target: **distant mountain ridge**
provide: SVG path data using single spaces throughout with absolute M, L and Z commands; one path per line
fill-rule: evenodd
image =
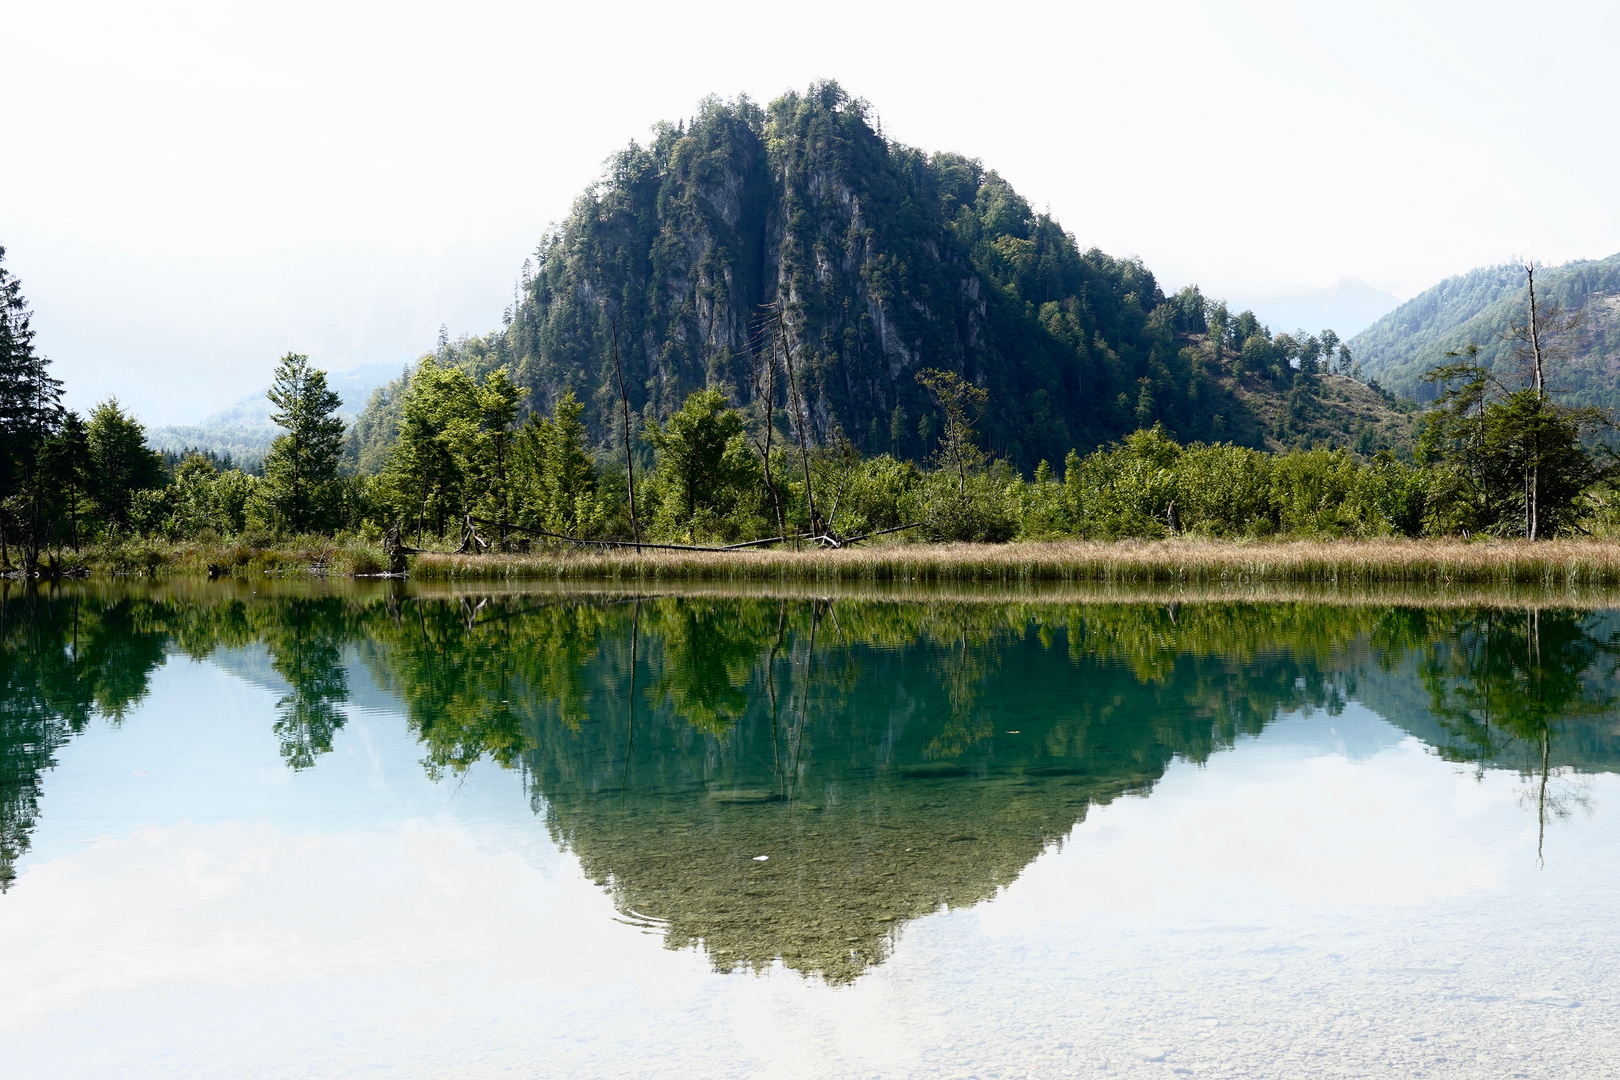
M 148 443 L 156 450 L 178 453 L 188 448 L 230 455 L 237 464 L 250 465 L 262 459 L 274 438 L 282 432 L 270 419 L 273 408 L 265 390 L 243 398 L 209 416 L 196 425 L 174 425 L 150 428 L 147 433 Z M 360 414 L 374 391 L 399 376 L 404 366 L 393 362 L 381 362 L 328 374 L 328 384 L 342 399 L 341 413 L 346 421 L 351 421 Z
M 1422 380 L 1427 371 L 1446 360 L 1447 352 L 1460 352 L 1472 344 L 1479 346 L 1481 362 L 1504 375 L 1514 369 L 1513 344 L 1506 339 L 1510 326 L 1527 318 L 1528 298 L 1524 268 L 1514 263 L 1480 268 L 1448 278 L 1401 305 L 1350 340 L 1349 345 L 1367 375 L 1395 393 L 1421 401 L 1432 400 L 1436 389 Z M 1599 260 L 1579 260 L 1537 272 L 1537 298 L 1555 300 L 1568 309 L 1580 309 L 1587 314 L 1587 327 L 1569 363 L 1556 368 L 1551 376 L 1553 388 L 1564 391 L 1570 403 L 1618 407 L 1620 401 L 1620 260 L 1620 254 Z

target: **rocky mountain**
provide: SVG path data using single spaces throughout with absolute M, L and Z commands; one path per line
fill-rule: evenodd
M 1514 345 L 1508 338 L 1509 327 L 1527 317 L 1528 295 L 1523 266 L 1509 264 L 1480 268 L 1449 278 L 1400 306 L 1356 336 L 1348 343 L 1367 376 L 1401 395 L 1423 401 L 1435 397 L 1435 387 L 1422 381 L 1423 373 L 1445 360 L 1446 354 L 1477 344 L 1481 361 L 1504 375 L 1515 370 Z M 1567 310 L 1580 310 L 1586 315 L 1584 329 L 1569 340 L 1569 361 L 1554 366 L 1550 381 L 1572 403 L 1620 407 L 1620 254 L 1601 260 L 1581 260 L 1537 272 L 1537 298 L 1556 301 Z
M 440 359 L 482 373 L 504 364 L 529 394 L 527 406 L 545 411 L 567 389 L 585 402 L 591 434 L 605 444 L 621 422 L 612 347 L 615 334 L 633 411 L 645 422 L 669 415 L 695 390 L 720 387 L 740 406 L 755 401 L 759 354 L 772 343 L 769 312 L 780 311 L 816 439 L 847 438 L 864 452 L 925 458 L 941 425 L 934 405 L 914 377 L 923 368 L 953 369 L 991 392 L 982 425 L 989 448 L 1026 470 L 1157 422 L 1182 441 L 1241 438 L 1264 445 L 1286 385 L 1244 389 L 1203 342 L 1209 305 L 1194 287 L 1169 296 L 1143 263 L 1087 248 L 978 161 L 950 153 L 926 153 L 885 138 L 873 125 L 868 106 L 829 82 L 760 106 L 746 99 L 704 101 L 693 120 L 657 127 L 650 145 L 625 148 L 542 243 L 502 329 L 440 348 Z M 351 438 L 351 464 L 374 470 L 392 437 L 401 386 L 379 391 Z

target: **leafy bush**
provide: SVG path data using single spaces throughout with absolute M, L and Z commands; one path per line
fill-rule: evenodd
M 1000 543 L 1011 540 L 1019 531 L 1017 490 L 1021 483 L 1005 462 L 999 462 L 987 472 L 968 476 L 964 483 L 958 474 L 944 469 L 928 474 L 915 495 L 925 537 L 937 541 Z

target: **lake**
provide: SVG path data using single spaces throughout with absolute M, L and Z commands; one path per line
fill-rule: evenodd
M 0 1070 L 6 1077 L 1169 1077 L 1590 1077 L 1614 1075 L 1620 1044 L 1620 611 L 1570 598 L 1273 597 L 842 592 L 834 596 L 572 589 L 447 592 L 405 586 L 232 584 L 6 590 L 0 598 Z

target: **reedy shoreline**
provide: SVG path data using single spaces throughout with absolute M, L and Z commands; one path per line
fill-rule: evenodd
M 423 554 L 410 557 L 410 579 L 424 584 L 591 583 L 644 587 L 692 583 L 818 587 L 842 585 L 1003 587 L 1069 585 L 1148 586 L 1212 586 L 1223 591 L 1261 585 L 1347 588 L 1401 586 L 1422 592 L 1456 586 L 1528 586 L 1540 590 L 1620 587 L 1620 541 L 1583 539 L 1535 542 L 1389 539 L 1248 541 L 1179 538 L 1153 541 L 1058 541 L 975 544 L 889 543 L 839 550 L 753 550 L 730 552 L 555 550 L 523 554 Z M 300 538 L 269 545 L 218 542 L 142 543 L 88 550 L 62 565 L 94 577 L 194 578 L 212 576 L 239 578 L 294 577 L 370 578 L 379 575 L 387 560 L 379 542 Z
M 1152 541 L 1059 541 L 1000 544 L 893 544 L 841 550 L 704 553 L 627 551 L 514 555 L 421 555 L 412 560 L 411 577 L 425 581 L 558 581 L 631 583 L 730 582 L 1012 585 L 1042 583 L 1141 585 L 1235 585 L 1257 584 L 1322 585 L 1389 584 L 1439 586 L 1466 584 L 1584 587 L 1620 585 L 1620 541 L 1483 542 L 1415 540 L 1241 542 L 1191 539 Z

